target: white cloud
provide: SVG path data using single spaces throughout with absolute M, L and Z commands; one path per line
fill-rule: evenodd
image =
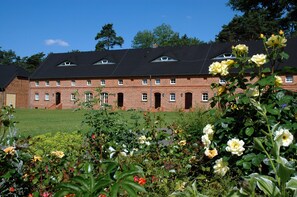
M 68 47 L 69 45 L 69 43 L 65 41 L 58 39 L 49 39 L 45 40 L 45 45 L 51 46 L 52 45 L 56 45 L 64 47 Z

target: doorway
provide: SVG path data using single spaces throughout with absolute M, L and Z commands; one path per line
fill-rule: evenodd
M 156 109 L 160 107 L 161 107 L 161 93 L 154 93 L 155 101 L 155 109 Z
M 62 93 L 58 92 L 56 94 L 56 105 L 59 105 L 61 102 L 61 94 Z
M 124 97 L 123 93 L 118 93 L 117 98 L 118 96 L 117 103 L 118 107 L 123 107 Z
M 185 94 L 185 109 L 189 109 L 192 108 L 192 93 L 188 92 L 186 93 Z
M 14 109 L 16 106 L 16 94 L 6 94 L 6 105 L 8 106 L 12 106 Z

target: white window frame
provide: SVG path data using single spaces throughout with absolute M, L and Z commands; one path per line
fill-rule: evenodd
M 148 94 L 146 93 L 142 93 L 142 101 L 145 102 L 148 100 Z
M 226 84 L 226 80 L 221 78 L 219 78 L 219 84 Z
M 158 85 L 160 85 L 161 80 L 159 79 L 161 78 L 156 78 L 155 80 L 155 84 Z
M 50 84 L 48 80 L 46 81 L 45 82 L 45 86 L 49 86 Z
M 91 86 L 92 85 L 92 81 L 91 80 L 87 80 L 87 86 Z
M 35 81 L 35 86 L 38 87 L 39 85 L 39 81 Z
M 56 82 L 56 86 L 60 86 L 61 84 L 60 80 L 57 80 Z
M 171 102 L 175 102 L 176 100 L 176 94 L 174 93 L 170 93 L 169 96 L 170 98 L 169 99 Z
M 39 101 L 39 93 L 35 93 L 34 99 L 35 101 Z
M 76 86 L 76 81 L 75 80 L 71 80 L 71 86 Z
M 76 100 L 76 96 L 75 93 L 71 93 L 70 98 L 71 102 L 72 101 Z
M 93 98 L 93 93 L 89 92 L 87 93 L 85 93 L 85 100 L 86 102 L 92 100 Z
M 104 86 L 106 85 L 106 83 L 105 79 L 102 79 L 101 81 L 101 85 Z
M 44 101 L 45 99 L 45 101 L 49 101 L 50 99 L 49 93 L 45 93 Z
M 203 102 L 208 102 L 209 100 L 209 96 L 207 92 L 203 92 L 205 93 L 202 93 L 202 97 L 201 98 Z
M 100 95 L 100 101 L 101 105 L 106 104 L 108 104 L 108 93 L 106 92 L 102 92 Z
M 147 85 L 148 83 L 147 79 L 142 79 L 142 85 Z
M 293 75 L 286 75 L 285 78 L 285 83 L 293 83 Z
M 123 79 L 118 79 L 118 85 L 123 85 Z
M 176 78 L 171 78 L 170 80 L 170 84 L 176 84 Z

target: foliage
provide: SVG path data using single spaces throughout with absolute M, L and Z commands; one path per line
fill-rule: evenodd
M 224 25 L 221 31 L 217 36 L 216 40 L 221 42 L 240 41 L 248 40 L 257 39 L 260 33 L 265 32 L 268 34 L 272 34 L 274 29 L 283 29 L 286 35 L 291 36 L 295 35 L 297 29 L 296 22 L 297 18 L 296 17 L 297 6 L 296 1 L 292 0 L 280 0 L 282 1 L 274 0 L 270 1 L 262 0 L 257 1 L 235 0 L 230 0 L 228 4 L 232 9 L 243 13 L 244 14 L 237 15 L 226 25 Z
M 170 25 L 163 24 L 159 26 L 158 26 L 151 31 L 147 30 L 137 32 L 132 42 L 132 47 L 135 48 L 150 48 L 156 46 L 164 47 L 165 46 L 183 46 L 198 45 L 203 43 L 203 42 L 196 38 L 190 38 L 185 34 L 182 36 L 179 35 L 179 33 L 173 31 Z
M 17 143 L 16 130 L 14 126 L 15 124 L 12 113 L 14 112 L 13 107 L 6 106 L 1 108 L 0 115 L 0 130 L 1 134 L 0 145 L 0 196 L 24 196 L 28 195 L 31 190 L 32 185 L 24 179 L 24 175 L 23 171 L 24 167 L 24 162 L 26 162 L 28 157 L 25 153 L 19 150 L 26 148 L 25 143 Z
M 277 35 L 273 35 L 268 38 L 261 34 L 266 54 L 258 54 L 248 57 L 248 47 L 240 44 L 232 48 L 233 54 L 237 58 L 234 60 L 225 60 L 221 62 L 215 62 L 209 66 L 210 73 L 225 79 L 226 84 L 212 84 L 212 88 L 218 92 L 212 99 L 212 107 L 219 106 L 222 112 L 222 117 L 214 122 L 216 123 L 206 125 L 203 130 L 203 135 L 201 139 L 205 148 L 205 154 L 211 159 L 215 157 L 220 159 L 212 162 L 214 173 L 220 176 L 224 176 L 229 171 L 238 178 L 242 175 L 251 174 L 247 177 L 249 188 L 245 190 L 241 188 L 240 193 L 253 196 L 260 190 L 267 195 L 272 196 L 287 196 L 286 184 L 289 179 L 293 186 L 295 179 L 290 177 L 297 171 L 294 164 L 296 152 L 294 146 L 287 149 L 282 148 L 281 146 L 289 146 L 292 142 L 297 129 L 296 119 L 297 109 L 296 93 L 281 88 L 282 80 L 279 75 L 282 68 L 278 66 L 289 56 L 283 51 L 287 41 L 282 31 Z M 237 69 L 237 73 L 232 73 L 232 69 Z M 259 190 L 255 190 L 257 185 Z
M 117 36 L 116 33 L 113 28 L 113 24 L 107 24 L 103 26 L 100 32 L 96 34 L 95 40 L 98 40 L 98 42 L 96 45 L 96 51 L 109 50 L 115 46 L 117 45 L 122 46 L 123 42 L 124 44 L 124 40 L 121 36 Z

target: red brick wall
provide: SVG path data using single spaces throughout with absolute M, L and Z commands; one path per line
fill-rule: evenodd
M 135 109 L 152 110 L 155 106 L 155 100 L 154 93 L 161 93 L 161 106 L 160 110 L 167 111 L 180 110 L 185 108 L 185 93 L 189 92 L 192 93 L 192 105 L 194 109 L 196 107 L 209 108 L 209 102 L 202 102 L 202 93 L 208 93 L 209 99 L 215 94 L 210 88 L 210 83 L 218 83 L 219 79 L 216 77 L 207 76 L 209 77 L 183 77 L 176 78 L 176 84 L 170 84 L 170 78 L 160 78 L 160 85 L 155 85 L 155 78 L 151 79 L 147 78 L 147 85 L 143 85 L 142 82 L 143 78 L 123 78 L 123 85 L 118 85 L 118 79 L 105 79 L 105 85 L 101 92 L 106 92 L 109 94 L 107 102 L 115 108 L 117 107 L 117 93 L 123 93 L 124 95 L 123 109 L 127 110 L 130 109 Z M 30 81 L 30 108 L 49 108 L 55 104 L 56 100 L 56 94 L 58 91 L 61 95 L 61 101 L 63 109 L 75 108 L 76 106 L 73 101 L 70 100 L 71 94 L 77 90 L 83 102 L 85 99 L 85 92 L 91 92 L 95 95 L 95 88 L 101 87 L 101 79 L 91 79 L 91 85 L 87 86 L 87 79 L 75 80 L 75 86 L 71 86 L 71 80 L 60 80 L 60 86 L 57 85 L 55 80 L 49 81 L 49 86 L 46 86 L 46 81 L 39 81 L 39 86 L 35 86 L 35 81 Z M 284 86 L 285 88 L 296 91 L 297 85 L 296 86 L 297 76 L 294 76 L 293 83 L 285 83 L 285 78 L 283 75 Z M 175 101 L 170 101 L 169 97 L 170 93 L 175 93 L 176 99 Z M 147 93 L 147 101 L 142 101 L 142 93 Z M 39 101 L 35 101 L 34 98 L 35 93 L 39 93 Z M 45 102 L 45 94 L 49 93 L 49 100 Z
M 27 79 L 15 78 L 6 88 L 4 94 L 16 94 L 16 108 L 28 108 L 29 86 L 29 80 Z M 4 97 L 4 103 L 3 101 L 4 105 L 6 101 L 5 95 Z

